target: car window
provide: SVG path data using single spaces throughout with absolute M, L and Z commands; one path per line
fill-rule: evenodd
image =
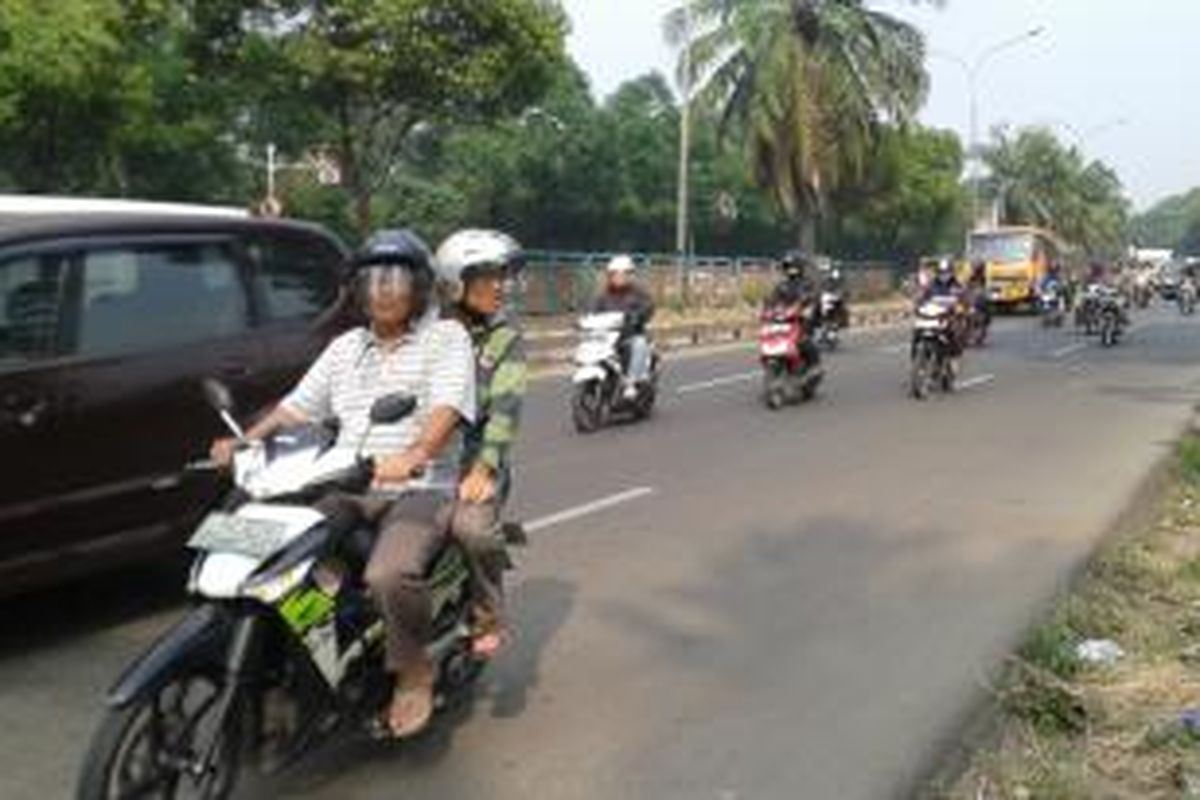
M 247 311 L 245 293 L 239 279 L 237 265 L 226 248 L 216 244 L 177 245 L 97 250 L 83 254 L 82 310 L 76 351 L 83 356 L 121 355 L 224 338 L 238 334 L 246 328 Z
M 251 258 L 256 265 L 255 280 L 257 295 L 262 301 L 264 318 L 271 321 L 312 319 L 328 308 L 337 296 L 337 269 L 341 255 L 334 249 L 315 239 L 264 237 L 251 242 L 249 246 Z
M 52 356 L 56 353 L 61 320 L 64 307 L 64 290 L 68 259 L 60 254 L 41 254 L 24 256 L 0 262 L 0 368 L 14 364 L 20 364 Z

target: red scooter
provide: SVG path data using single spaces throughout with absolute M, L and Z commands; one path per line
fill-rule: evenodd
M 805 347 L 809 337 L 810 321 L 801 314 L 798 307 L 765 307 L 760 318 L 759 351 L 764 373 L 764 401 L 769 409 L 777 410 L 788 404 L 811 400 L 823 378 L 823 371 L 817 359 L 805 353 L 815 353 L 815 348 Z

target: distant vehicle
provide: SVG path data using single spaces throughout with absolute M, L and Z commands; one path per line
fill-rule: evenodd
M 1036 227 L 1002 227 L 994 229 L 976 232 L 971 235 L 966 259 L 968 263 L 983 262 L 986 266 L 988 300 L 995 306 L 1012 308 L 1022 306 L 1033 306 L 1037 300 L 1037 289 L 1052 264 L 1059 261 L 1065 246 L 1054 234 Z
M 220 490 L 214 478 L 184 472 L 182 466 L 221 432 L 206 410 L 200 380 L 214 376 L 227 382 L 246 403 L 246 415 L 279 398 L 320 351 L 334 327 L 345 247 L 327 231 L 307 224 L 239 218 L 226 214 L 32 212 L 0 214 L 0 449 L 8 465 L 0 508 L 0 592 L 10 592 L 145 555 L 179 551 L 181 533 Z

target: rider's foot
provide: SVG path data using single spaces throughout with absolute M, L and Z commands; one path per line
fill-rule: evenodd
M 508 641 L 508 632 L 501 616 L 496 610 L 489 607 L 479 606 L 475 611 L 475 621 L 472 645 L 472 654 L 479 659 L 488 660 L 494 657 Z
M 388 725 L 391 735 L 396 738 L 405 738 L 413 736 L 425 728 L 431 719 L 434 708 L 433 690 L 434 684 L 434 672 L 432 664 L 423 657 L 421 663 L 406 671 L 404 675 L 398 677 L 394 694 L 388 713 Z

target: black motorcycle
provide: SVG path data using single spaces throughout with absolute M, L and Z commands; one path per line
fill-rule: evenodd
M 958 301 L 953 298 L 936 298 L 920 304 L 915 313 L 913 324 L 913 337 L 911 346 L 910 393 L 915 399 L 925 400 L 936 387 L 947 393 L 954 391 L 956 380 L 954 365 L 955 339 L 959 334 L 955 327 L 956 323 L 954 308 Z
M 229 393 L 217 384 L 208 385 L 209 398 L 244 445 L 235 458 L 235 489 L 199 526 L 187 545 L 197 552 L 187 588 L 196 602 L 191 612 L 127 669 L 106 697 L 104 715 L 85 758 L 76 795 L 81 800 L 194 797 L 226 799 L 243 778 L 280 769 L 317 742 L 344 728 L 373 728 L 389 704 L 395 681 L 384 667 L 384 628 L 362 578 L 376 532 L 363 521 L 328 518 L 312 505 L 331 491 L 362 493 L 372 484 L 372 462 L 335 447 L 336 431 L 329 426 L 312 426 L 281 432 L 258 446 L 248 443 L 232 418 Z M 427 651 L 437 671 L 436 692 L 443 703 L 470 687 L 484 666 L 472 653 L 472 610 L 475 604 L 466 555 L 450 537 L 428 572 L 434 634 Z M 412 413 L 417 403 L 410 396 L 382 397 L 371 409 L 371 425 L 394 424 Z M 518 526 L 497 531 L 497 556 L 507 558 L 505 544 L 524 541 Z

